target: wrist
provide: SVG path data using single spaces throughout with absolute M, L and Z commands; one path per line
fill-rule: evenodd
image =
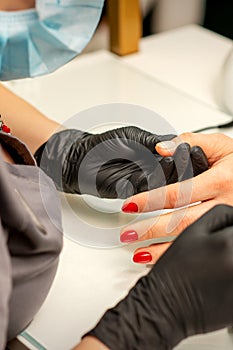
M 180 300 L 180 294 L 176 288 L 178 284 L 174 285 L 172 277 L 172 272 L 162 271 L 162 273 L 158 272 L 155 264 L 154 270 L 151 271 L 150 276 L 150 284 L 153 283 L 153 292 L 149 294 L 148 301 L 148 305 L 153 305 L 151 311 L 152 327 L 156 329 L 157 333 L 159 334 L 161 345 L 161 349 L 168 350 L 172 349 L 182 340 L 187 337 L 185 327 L 185 320 L 183 317 L 182 310 L 185 304 L 185 300 Z
M 114 308 L 106 312 L 104 316 L 93 330 L 87 334 L 97 338 L 112 350 L 122 350 L 126 349 L 131 350 L 137 349 L 150 350 L 153 346 L 157 350 L 170 350 L 182 340 L 186 337 L 180 325 L 179 314 L 179 308 L 177 304 L 176 296 L 173 292 L 172 286 L 167 283 L 158 275 L 153 271 L 148 275 L 140 279 L 134 288 L 130 291 L 129 295 Z

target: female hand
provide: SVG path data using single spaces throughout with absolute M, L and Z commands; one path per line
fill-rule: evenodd
M 125 202 L 123 208 L 123 212 L 129 212 L 133 208 L 135 212 L 140 213 L 163 209 L 181 208 L 190 204 L 198 203 L 197 204 L 177 211 L 138 222 L 124 228 L 121 233 L 121 241 L 126 242 L 130 242 L 138 240 L 146 240 L 154 238 L 167 237 L 175 237 L 180 234 L 183 230 L 216 204 L 226 204 L 233 205 L 233 141 L 231 138 L 221 134 L 213 134 L 209 135 L 186 133 L 174 139 L 170 142 L 165 142 L 157 145 L 156 149 L 159 154 L 165 156 L 172 155 L 181 139 L 192 146 L 197 145 L 202 148 L 207 157 L 209 165 L 209 170 L 192 179 L 180 183 L 172 184 L 162 188 L 156 189 L 146 193 L 142 193 L 132 197 Z M 134 262 L 149 263 L 155 263 L 159 256 L 164 253 L 171 243 L 164 243 L 136 250 L 134 257 Z
M 132 350 L 139 349 L 148 350 L 152 349 L 161 350 L 169 350 L 174 348 L 180 341 L 189 336 L 213 331 L 231 325 L 233 320 L 233 208 L 225 205 L 218 205 L 186 229 L 152 269 L 149 274 L 138 281 L 135 287 L 131 289 L 127 297 L 114 308 L 107 311 L 96 327 L 87 334 L 98 339 L 112 350 Z M 219 308 L 219 300 L 224 301 Z
M 195 176 L 204 171 L 208 168 L 208 162 L 203 152 L 200 147 L 190 147 L 185 144 L 179 145 L 172 156 L 164 157 L 160 156 L 154 148 L 158 142 L 169 140 L 175 137 L 175 135 L 157 135 L 132 126 L 112 130 L 99 134 L 92 134 L 73 129 L 74 130 L 65 130 L 55 134 L 43 145 L 36 151 L 35 156 L 39 165 L 54 181 L 58 190 L 70 193 L 89 194 L 106 198 L 126 198 L 137 193 L 162 186 Z

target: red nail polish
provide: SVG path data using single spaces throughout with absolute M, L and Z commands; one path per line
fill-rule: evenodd
M 122 210 L 123 212 L 130 213 L 134 213 L 138 212 L 138 207 L 136 203 L 130 202 L 130 203 L 123 205 Z
M 138 236 L 137 232 L 132 230 L 128 230 L 128 231 L 123 232 L 120 237 L 120 241 L 123 243 L 128 243 L 138 240 Z
M 140 253 L 136 253 L 133 257 L 133 262 L 138 263 L 148 263 L 152 261 L 152 255 L 148 252 L 138 252 Z

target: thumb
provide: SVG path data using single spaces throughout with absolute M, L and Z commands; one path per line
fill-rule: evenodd
M 150 134 L 152 135 L 146 135 L 145 139 L 143 143 L 145 147 L 149 149 L 151 152 L 155 152 L 155 148 L 158 143 L 162 144 L 166 142 L 168 142 L 173 139 L 176 138 L 176 135 L 172 134 L 159 135 L 155 134 Z
M 192 147 L 197 145 L 201 147 L 205 154 L 210 164 L 225 156 L 233 151 L 233 143 L 231 138 L 222 134 L 205 134 L 189 133 L 185 133 L 169 141 L 164 142 L 156 144 L 156 151 L 162 156 L 168 156 L 173 155 L 177 147 L 181 143 L 186 142 Z

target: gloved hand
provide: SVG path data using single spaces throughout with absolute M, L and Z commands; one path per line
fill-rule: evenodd
M 222 205 L 215 207 L 190 226 L 177 238 L 175 242 L 160 259 L 147 276 L 141 278 L 125 299 L 114 308 L 107 311 L 94 330 L 86 334 L 96 337 L 112 350 L 149 350 L 153 349 L 160 350 L 166 350 L 171 349 L 183 339 L 194 334 L 203 333 L 223 328 L 233 323 L 233 207 Z
M 73 129 L 64 130 L 55 134 L 44 144 L 36 151 L 35 156 L 39 166 L 54 180 L 58 190 L 70 193 L 87 194 L 108 198 L 126 198 L 137 193 L 186 179 L 195 176 L 208 169 L 208 162 L 201 148 L 197 146 L 191 148 L 186 144 L 181 144 L 177 149 L 173 157 L 161 157 L 155 150 L 155 143 L 172 139 L 176 135 L 156 135 L 138 128 L 130 126 L 112 130 L 99 134 L 92 134 Z

